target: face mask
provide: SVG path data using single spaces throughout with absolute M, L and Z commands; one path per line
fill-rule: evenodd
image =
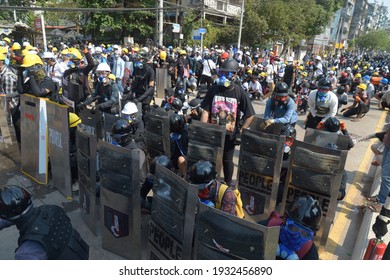
M 186 56 L 183 56 L 183 59 L 186 59 Z
M 136 120 L 136 116 L 134 115 L 123 115 L 123 119 L 124 118 L 130 121 L 130 122 L 134 122 Z
M 229 79 L 222 75 L 220 78 L 216 79 L 216 84 L 221 86 L 228 87 L 229 87 L 231 83 Z
M 318 90 L 318 93 L 319 101 L 324 102 L 326 99 L 327 95 L 327 91 L 322 91 Z
M 75 68 L 76 66 L 76 65 L 73 61 L 69 61 L 67 65 L 69 68 Z
M 104 84 L 108 81 L 107 80 L 104 76 L 99 76 L 98 81 L 99 82 Z
M 115 54 L 115 57 L 118 58 L 119 58 L 119 54 Z
M 143 63 L 141 62 L 136 62 L 135 65 L 135 67 L 139 69 L 143 69 Z

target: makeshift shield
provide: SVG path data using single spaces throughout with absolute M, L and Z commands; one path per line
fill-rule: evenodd
M 338 146 L 341 150 L 348 150 L 349 138 L 350 137 L 345 135 L 316 129 L 306 128 L 305 136 L 303 141 L 309 143 L 314 144 L 318 146 L 324 147 L 328 144 L 334 144 Z
M 111 131 L 113 126 L 116 122 L 116 121 L 120 119 L 121 118 L 112 114 L 106 113 L 104 111 L 103 116 L 103 135 L 106 142 L 111 143 L 112 143 Z
M 141 259 L 141 223 L 140 188 L 139 151 L 116 146 L 106 142 L 99 140 L 100 169 L 101 185 L 101 201 L 102 221 L 101 225 L 102 237 L 102 247 L 128 259 Z
M 98 110 L 93 114 L 92 114 L 90 110 L 81 110 L 78 115 L 79 117 L 82 121 L 80 125 L 81 128 L 88 133 L 94 135 L 96 135 L 97 139 L 103 139 L 102 124 L 102 112 Z
M 69 107 L 51 101 L 47 101 L 46 104 L 47 111 L 48 137 L 49 154 L 53 184 L 64 196 L 72 197 L 72 179 L 71 175 L 70 152 L 69 125 Z
M 157 156 L 161 155 L 165 155 L 170 157 L 170 133 L 169 116 L 167 112 L 163 110 L 155 110 L 146 113 L 144 117 L 145 129 L 145 135 L 147 155 L 150 160 Z
M 72 108 L 72 111 L 75 112 L 76 106 L 83 100 L 84 96 L 84 92 L 83 85 L 79 84 L 75 84 L 71 82 L 64 78 L 62 78 L 62 91 L 61 100 L 67 105 Z
M 335 216 L 337 204 L 337 197 L 341 182 L 347 155 L 347 151 L 343 150 L 338 150 L 326 148 L 300 141 L 295 141 L 292 150 L 291 158 L 288 169 L 286 183 L 284 190 L 283 199 L 281 207 L 281 213 L 283 213 L 290 203 L 300 196 L 310 194 L 313 198 L 318 200 L 323 212 L 323 217 L 320 230 L 316 233 L 316 237 L 320 240 L 320 245 L 325 246 L 329 233 L 331 225 Z
M 40 184 L 48 184 L 48 150 L 47 127 L 47 122 L 46 99 L 38 98 L 28 94 L 23 94 L 20 96 L 21 124 L 21 171 L 26 175 Z
M 154 194 L 152 206 L 151 220 L 149 226 L 148 255 L 150 259 L 167 259 L 174 260 L 187 259 L 192 259 L 192 249 L 194 230 L 196 206 L 198 199 L 198 187 L 189 183 L 171 171 L 160 165 L 156 165 L 155 181 L 153 189 Z
M 276 253 L 279 237 L 280 226 L 269 227 L 241 219 L 229 214 L 208 206 L 199 201 L 196 223 L 194 250 L 194 255 L 195 259 L 210 260 L 231 260 L 236 259 L 259 260 L 275 260 Z
M 246 218 L 253 221 L 265 220 L 275 208 L 279 185 L 283 158 L 283 148 L 285 140 L 285 136 L 276 135 L 249 130 L 245 129 L 242 134 L 240 150 L 239 166 L 238 171 L 238 183 L 243 203 L 243 207 L 247 214 Z

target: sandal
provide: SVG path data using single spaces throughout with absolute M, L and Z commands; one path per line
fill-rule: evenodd
M 378 203 L 379 201 L 377 197 L 378 196 L 373 196 L 369 197 L 366 197 L 366 200 L 369 202 Z
M 368 209 L 372 211 L 373 212 L 379 213 L 382 209 L 382 205 L 380 203 L 376 203 L 374 204 L 373 204 L 369 206 L 368 205 Z

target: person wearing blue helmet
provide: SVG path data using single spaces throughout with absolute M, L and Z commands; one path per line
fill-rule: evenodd
M 375 88 L 373 84 L 372 84 L 370 80 L 370 76 L 368 75 L 366 75 L 362 77 L 362 80 L 364 84 L 366 84 L 367 87 L 366 92 L 369 98 L 372 99 L 375 95 Z
M 385 95 L 383 94 L 389 90 L 389 82 L 387 78 L 382 78 L 380 81 L 380 85 L 379 85 L 375 95 L 375 98 L 380 101 L 378 105 L 378 107 L 381 107 L 381 103 L 380 105 L 383 96 Z
M 379 107 L 383 109 L 389 108 L 390 110 L 390 94 L 388 88 L 387 86 L 387 89 L 388 90 L 383 90 L 381 93 L 382 96 L 379 103 Z M 381 83 L 385 84 L 386 82 L 386 87 L 388 84 L 388 80 L 385 78 L 384 77 L 381 81 Z M 384 80 L 386 81 L 383 81 Z

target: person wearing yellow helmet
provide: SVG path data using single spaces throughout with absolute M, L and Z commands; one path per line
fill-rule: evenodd
M 71 48 L 68 50 L 68 54 L 64 54 L 70 59 L 70 63 L 68 65 L 69 68 L 63 73 L 63 78 L 79 87 L 79 92 L 82 92 L 82 95 L 79 101 L 82 102 L 93 94 L 89 84 L 88 76 L 92 69 L 94 68 L 95 64 L 91 54 L 86 47 L 83 51 L 85 57 L 87 61 L 87 65 L 81 65 L 80 63 L 82 56 L 80 52 L 77 49 Z
M 69 113 L 69 146 L 70 162 L 71 174 L 72 184 L 76 183 L 78 178 L 78 174 L 77 155 L 76 134 L 77 129 L 78 125 L 82 123 L 82 121 L 78 115 L 74 113 L 70 112 Z
M 176 84 L 182 81 L 184 85 L 184 89 L 183 87 L 184 92 L 186 92 L 186 89 L 187 81 L 190 75 L 189 76 L 190 68 L 190 63 L 188 59 L 187 58 L 187 53 L 184 49 L 179 52 L 179 57 L 176 62 L 175 71 L 175 76 Z
M 16 70 L 17 70 L 20 68 L 20 64 L 24 63 L 23 62 L 22 50 L 21 46 L 18 42 L 14 42 L 10 49 L 9 47 L 10 57 L 10 66 Z
M 38 55 L 34 54 L 27 54 L 23 59 L 21 66 L 24 70 L 23 75 L 19 75 L 18 84 L 18 90 L 20 94 L 27 93 L 31 94 L 38 97 L 50 98 L 52 100 L 58 102 L 58 97 L 57 95 L 58 89 L 56 85 L 51 78 L 46 75 L 44 71 L 42 59 Z
M 15 131 L 17 141 L 20 146 L 20 113 L 19 106 L 20 104 L 19 93 L 17 90 L 17 84 L 18 78 L 16 72 L 10 67 L 6 63 L 7 57 L 2 53 L 0 53 L 0 87 L 2 90 L 3 94 L 5 94 L 7 103 L 10 113 Z
M 367 94 L 366 89 L 367 89 L 367 85 L 363 83 L 360 83 L 356 88 L 354 96 L 354 101 L 352 105 L 348 107 L 342 109 L 341 112 L 343 112 L 343 117 L 348 117 L 356 115 L 356 117 L 351 120 L 356 122 L 360 120 L 370 109 L 370 100 Z

